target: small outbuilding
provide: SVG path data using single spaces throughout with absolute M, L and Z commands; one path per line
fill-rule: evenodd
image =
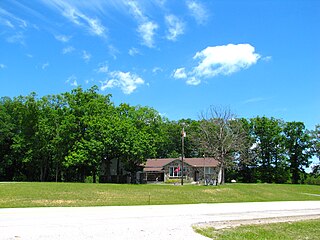
M 221 176 L 221 172 L 219 166 L 219 162 L 212 158 L 184 158 L 183 169 L 183 175 L 185 180 L 192 182 L 196 182 L 203 181 L 209 183 L 215 183 L 220 181 Z M 181 158 L 166 158 L 164 159 L 147 159 L 143 169 L 144 179 L 145 182 L 149 182 L 166 181 L 169 179 L 177 179 L 181 178 L 182 170 L 182 162 Z

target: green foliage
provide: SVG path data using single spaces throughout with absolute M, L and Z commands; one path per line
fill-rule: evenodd
M 292 183 L 298 183 L 300 179 L 300 172 L 304 172 L 303 167 L 308 167 L 310 163 L 309 160 L 312 156 L 311 149 L 312 145 L 311 138 L 310 134 L 306 130 L 304 124 L 301 122 L 287 122 L 284 128 L 284 133 L 286 138 L 285 143 L 286 148 L 287 152 L 290 171 L 292 175 Z
M 133 106 L 123 103 L 116 107 L 111 100 L 111 96 L 98 93 L 98 86 L 85 90 L 79 87 L 70 92 L 38 98 L 36 94 L 32 93 L 27 96 L 19 96 L 14 98 L 2 97 L 0 101 L 0 181 L 59 181 L 82 182 L 90 175 L 95 183 L 98 177 L 110 173 L 111 160 L 116 160 L 122 164 L 126 171 L 131 173 L 131 180 L 135 182 L 136 173 L 147 158 L 181 157 L 181 131 L 183 126 L 187 134 L 184 143 L 184 149 L 185 157 L 203 157 L 203 155 L 215 157 L 220 163 L 220 167 L 227 170 L 227 180 L 235 179 L 239 182 L 252 182 L 285 183 L 289 181 L 296 183 L 302 183 L 306 178 L 300 178 L 312 155 L 320 156 L 320 138 L 319 125 L 311 132 L 305 129 L 303 123 L 295 122 L 286 123 L 278 119 L 263 117 L 258 117 L 251 119 L 238 119 L 227 109 L 211 108 L 204 114 L 200 120 L 184 119 L 177 121 L 170 121 L 164 118 L 153 108 L 140 106 Z M 117 174 L 121 173 L 117 164 Z M 316 164 L 315 169 L 320 169 Z
M 181 183 L 181 179 L 168 179 L 164 182 L 167 184 L 172 184 Z
M 318 176 L 310 175 L 308 175 L 306 179 L 304 181 L 305 184 L 314 185 L 320 185 L 320 178 L 319 174 Z
M 0 104 L 0 143 L 1 147 L 0 156 L 0 179 L 9 181 L 21 179 L 32 181 L 84 181 L 87 176 L 92 176 L 94 183 L 99 173 L 102 162 L 109 164 L 111 159 L 121 159 L 127 170 L 134 174 L 142 163 L 148 158 L 157 156 L 158 148 L 164 141 L 163 121 L 158 112 L 151 108 L 139 106 L 135 107 L 123 104 L 117 107 L 110 101 L 110 95 L 102 95 L 97 92 L 99 88 L 95 86 L 87 90 L 77 88 L 69 92 L 51 96 L 45 96 L 40 99 L 33 93 L 25 97 L 21 96 L 13 99 L 7 98 L 2 98 Z
M 284 137 L 282 131 L 283 122 L 279 120 L 272 118 L 261 117 L 258 117 L 251 119 L 251 122 L 253 130 L 253 135 L 255 139 L 255 143 L 254 150 L 256 153 L 258 166 L 258 178 L 263 182 L 267 182 L 269 183 L 276 182 L 280 183 L 284 181 L 281 180 L 282 174 L 286 172 L 285 167 L 285 158 Z

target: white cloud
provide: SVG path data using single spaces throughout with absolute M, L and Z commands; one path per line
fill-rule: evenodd
M 126 3 L 129 7 L 131 12 L 136 19 L 142 21 L 147 21 L 147 18 L 143 13 L 141 9 L 136 1 L 127 1 L 127 3 Z
M 137 31 L 142 39 L 143 40 L 142 44 L 150 48 L 154 47 L 154 40 L 155 32 L 158 28 L 158 24 L 150 20 L 149 19 L 143 12 L 137 1 L 127 1 L 126 3 L 130 10 L 133 16 L 138 22 L 138 27 Z
M 2 64 L 0 64 L 0 69 L 2 69 L 6 68 L 6 65 Z
M 71 39 L 71 36 L 61 35 L 56 35 L 55 38 L 59 41 L 66 43 L 70 41 L 69 40 Z
M 66 83 L 70 84 L 71 86 L 76 87 L 78 86 L 77 79 L 78 78 L 74 75 L 72 75 L 67 79 Z
M 267 57 L 263 57 L 262 60 L 268 62 L 272 60 L 272 56 L 265 56 Z
M 86 63 L 90 61 L 91 57 L 91 54 L 84 50 L 82 53 L 82 58 Z
M 243 104 L 256 103 L 267 100 L 267 98 L 257 97 L 255 98 L 251 98 L 244 101 L 243 100 Z
M 15 34 L 11 36 L 6 38 L 7 42 L 12 43 L 18 43 L 22 45 L 25 45 L 25 37 L 23 33 L 21 32 L 16 32 Z
M 117 56 L 120 52 L 117 48 L 110 44 L 108 47 L 108 50 L 109 54 L 114 58 L 112 59 L 117 59 Z
M 130 56 L 134 56 L 140 53 L 138 49 L 135 48 L 131 48 L 131 50 L 130 48 L 128 52 Z
M 95 19 L 88 16 L 84 14 L 75 8 L 71 7 L 69 7 L 63 11 L 63 15 L 75 24 L 81 26 L 85 26 L 89 31 L 95 35 L 102 36 L 104 36 L 105 31 L 105 27 L 101 24 L 99 19 Z
M 189 77 L 186 82 L 188 85 L 194 85 L 195 86 L 200 84 L 201 82 L 201 80 L 193 76 L 191 77 Z
M 8 27 L 13 29 L 20 28 L 25 29 L 28 27 L 28 23 L 25 20 L 18 17 L 11 13 L 0 7 L 0 24 Z
M 65 17 L 73 23 L 77 25 L 85 28 L 91 33 L 98 36 L 102 37 L 106 37 L 106 29 L 101 23 L 99 19 L 91 17 L 87 14 L 85 14 L 77 8 L 77 1 L 73 2 L 71 1 L 57 0 L 45 1 L 47 0 L 42 0 L 43 3 L 59 12 Z
M 141 36 L 143 40 L 143 44 L 150 48 L 154 47 L 154 40 L 155 30 L 159 29 L 157 24 L 150 21 L 147 22 L 145 22 L 139 25 L 138 30 L 137 30 L 140 35 Z
M 175 70 L 173 74 L 173 77 L 177 79 L 183 79 L 187 78 L 187 74 L 186 73 L 185 68 L 179 68 Z
M 162 72 L 163 70 L 163 69 L 159 67 L 155 67 L 152 69 L 152 73 L 157 74 L 158 72 Z
M 90 79 L 86 79 L 85 82 L 87 84 L 94 82 L 94 79 L 92 78 Z
M 41 66 L 42 70 L 44 70 L 49 67 L 49 62 L 47 62 L 41 65 L 43 66 L 42 67 Z
M 185 28 L 185 24 L 177 17 L 173 15 L 167 15 L 165 18 L 166 23 L 168 28 L 168 32 L 166 37 L 167 39 L 172 41 L 176 41 L 178 36 L 184 34 Z
M 73 46 L 69 46 L 64 48 L 63 47 L 62 53 L 65 54 L 73 52 L 75 49 Z
M 229 75 L 256 64 L 261 57 L 259 54 L 255 53 L 255 48 L 249 44 L 229 44 L 227 45 L 208 47 L 203 50 L 196 53 L 193 58 L 197 62 L 195 66 L 188 72 L 184 67 L 174 70 L 173 77 L 179 79 L 187 79 L 187 84 L 193 85 L 197 85 L 201 83 L 202 79 L 206 78 L 210 78 L 214 77 L 218 75 Z
M 257 62 L 261 55 L 255 53 L 255 48 L 249 44 L 236 44 L 238 45 L 231 44 L 226 45 L 209 47 L 201 51 L 196 53 L 194 57 L 195 60 L 200 60 L 198 66 L 195 67 L 193 71 L 195 75 L 206 78 L 215 76 L 220 74 L 223 75 L 228 75 L 249 67 Z
M 205 8 L 202 4 L 197 1 L 189 0 L 191 1 L 187 1 L 187 6 L 191 14 L 195 19 L 198 24 L 205 24 L 207 21 L 209 16 Z
M 100 62 L 99 67 L 96 71 L 99 73 L 108 73 L 109 71 L 109 69 L 107 63 L 105 62 L 106 63 L 101 63 Z
M 114 71 L 109 73 L 110 78 L 103 82 L 101 82 L 101 90 L 103 91 L 109 88 L 120 87 L 124 94 L 130 94 L 134 91 L 135 91 L 138 86 L 138 85 L 142 85 L 144 84 L 144 80 L 140 77 L 135 74 L 128 72 L 116 71 Z
M 0 18 L 0 22 L 1 24 L 13 29 L 15 28 L 15 27 L 10 20 Z

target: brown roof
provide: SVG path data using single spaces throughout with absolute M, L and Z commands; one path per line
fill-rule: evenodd
M 167 158 L 163 159 L 147 159 L 147 161 L 145 165 L 144 166 L 144 171 L 148 171 L 146 172 L 153 171 L 162 171 L 164 166 L 172 162 L 172 161 L 179 160 L 181 161 L 181 158 Z M 194 167 L 217 167 L 219 164 L 220 163 L 216 160 L 212 158 L 184 158 L 184 162 Z
M 185 162 L 192 166 L 197 167 L 217 167 L 219 164 L 219 162 L 213 158 L 185 158 Z

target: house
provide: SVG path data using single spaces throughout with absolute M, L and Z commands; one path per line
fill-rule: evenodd
M 191 182 L 206 181 L 210 181 L 215 182 L 221 178 L 221 172 L 219 166 L 219 162 L 212 158 L 184 158 L 184 167 L 183 171 L 184 179 Z M 166 158 L 164 159 L 147 159 L 143 172 L 144 174 L 144 179 L 146 182 L 161 181 L 166 181 L 169 179 L 177 179 L 181 178 L 182 163 L 181 158 Z

